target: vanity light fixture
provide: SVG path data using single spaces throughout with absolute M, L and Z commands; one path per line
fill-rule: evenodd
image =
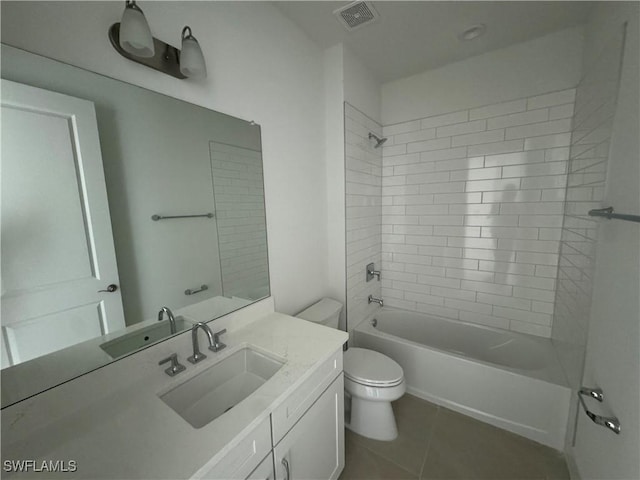
M 120 31 L 119 44 L 124 50 L 132 55 L 144 58 L 150 58 L 154 56 L 154 43 L 150 28 L 142 11 L 137 5 L 135 0 L 131 1 L 127 0 L 120 24 Z
M 182 49 L 180 61 L 180 70 L 182 74 L 188 77 L 203 78 L 207 76 L 206 66 L 203 54 L 198 42 L 192 34 L 190 26 L 185 26 L 182 31 Z
M 172 76 L 180 79 L 191 78 L 204 78 L 207 74 L 206 66 L 203 53 L 189 26 L 185 26 L 182 31 L 182 52 L 177 48 L 162 41 L 152 36 L 149 26 L 143 13 L 134 0 L 127 0 L 121 22 L 113 24 L 109 30 L 109 38 L 114 48 L 123 56 L 128 59 Z

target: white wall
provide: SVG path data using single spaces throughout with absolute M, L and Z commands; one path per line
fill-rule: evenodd
M 324 56 L 325 129 L 325 149 L 327 200 L 327 223 L 328 227 L 327 252 L 329 296 L 346 305 L 346 280 L 345 269 L 346 255 L 345 232 L 345 141 L 344 118 L 344 89 L 343 48 L 340 44 L 325 50 Z M 346 308 L 342 308 L 341 317 L 341 326 L 344 327 L 344 320 L 346 316 Z
M 599 225 L 593 293 L 583 385 L 598 386 L 604 390 L 604 405 L 591 406 L 603 413 L 616 415 L 620 419 L 622 430 L 618 436 L 593 423 L 580 411 L 577 424 L 575 447 L 567 452 L 576 461 L 579 476 L 583 478 L 635 479 L 640 477 L 640 361 L 640 224 L 616 220 L 602 220 Z M 640 214 L 640 147 L 638 136 L 640 129 L 640 64 L 640 37 L 639 28 L 640 6 L 637 2 L 603 2 L 595 8 L 587 28 L 585 64 L 587 68 L 598 64 L 600 56 L 610 39 L 618 34 L 624 22 L 628 22 L 616 112 L 612 130 L 603 207 L 613 205 L 619 213 Z
M 156 37 L 179 46 L 180 31 L 185 24 L 190 25 L 204 52 L 210 76 L 204 81 L 178 80 L 127 60 L 120 56 L 109 43 L 106 32 L 111 24 L 119 21 L 123 8 L 122 2 L 6 2 L 2 1 L 2 41 L 9 44 L 245 119 L 254 120 L 262 126 L 262 133 L 271 287 L 278 311 L 292 314 L 327 292 L 327 242 L 325 165 L 323 159 L 324 144 L 322 51 L 268 2 L 145 2 L 142 7 Z
M 352 105 L 379 124 L 381 123 L 381 85 L 374 77 L 372 73 L 362 63 L 346 46 L 343 51 L 344 79 L 344 100 Z
M 582 47 L 582 27 L 576 27 L 547 35 L 543 37 L 477 56 L 436 69 L 384 84 L 382 88 L 382 124 L 386 126 L 405 121 L 521 98 L 574 87 L 580 78 Z

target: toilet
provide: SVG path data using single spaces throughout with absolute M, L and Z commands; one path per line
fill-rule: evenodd
M 347 428 L 358 434 L 372 439 L 388 441 L 396 438 L 398 433 L 391 402 L 400 398 L 407 391 L 402 367 L 392 359 L 376 351 L 361 348 L 351 347 L 344 354 L 344 372 L 346 404 L 350 404 L 350 414 L 345 422 Z M 329 298 L 324 298 L 296 315 L 296 317 L 333 328 L 338 328 L 339 315 L 343 307 L 341 303 Z

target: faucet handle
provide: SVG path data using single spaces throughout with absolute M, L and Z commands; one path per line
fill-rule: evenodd
M 170 376 L 174 376 L 182 371 L 186 370 L 186 367 L 178 362 L 177 355 L 175 352 L 168 357 L 160 361 L 159 366 L 168 362 L 171 362 L 171 366 L 169 368 L 165 369 L 165 373 Z
M 219 337 L 227 332 L 227 331 L 228 330 L 224 329 L 222 330 L 217 332 L 213 334 L 213 345 L 209 346 L 209 350 L 214 351 L 212 352 L 217 352 L 225 348 L 227 345 L 221 342 Z

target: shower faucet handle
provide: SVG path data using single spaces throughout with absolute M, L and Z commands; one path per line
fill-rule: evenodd
M 374 275 L 375 277 L 376 275 L 379 282 L 381 278 L 381 272 L 375 270 L 375 264 L 373 263 L 369 263 L 366 267 L 366 282 L 368 282 L 373 279 Z

